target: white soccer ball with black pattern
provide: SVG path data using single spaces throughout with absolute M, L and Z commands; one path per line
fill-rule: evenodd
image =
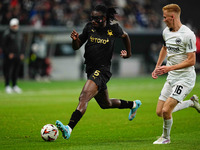
M 43 140 L 48 141 L 55 141 L 57 138 L 59 134 L 59 132 L 56 126 L 52 124 L 46 124 L 46 126 L 45 124 L 41 130 L 41 136 Z

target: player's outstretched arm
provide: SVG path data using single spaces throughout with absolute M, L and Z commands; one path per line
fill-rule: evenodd
M 194 52 L 189 52 L 191 53 L 187 53 L 187 59 L 184 61 L 178 64 L 170 66 L 162 66 L 159 68 L 160 74 L 158 75 L 161 75 L 169 72 L 170 71 L 184 68 L 192 66 L 194 66 L 196 61 L 196 53 Z
M 81 46 L 82 45 L 80 39 L 79 40 L 79 35 L 74 29 L 71 34 L 72 42 L 72 47 L 74 50 L 78 50 Z
M 122 50 L 120 56 L 123 58 L 127 58 L 131 57 L 132 53 L 131 52 L 131 44 L 129 36 L 125 31 L 124 34 L 122 36 L 123 42 L 126 48 L 126 50 Z
M 162 75 L 163 73 L 161 69 L 160 71 L 160 66 L 161 66 L 167 54 L 167 49 L 164 45 L 161 49 L 158 60 L 157 59 L 157 63 L 153 72 L 152 73 L 152 77 L 153 79 L 157 79 L 158 77 L 158 75 Z

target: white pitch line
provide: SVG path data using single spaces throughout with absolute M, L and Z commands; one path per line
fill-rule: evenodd
M 78 94 L 78 95 L 80 94 L 80 90 L 66 89 L 67 90 L 59 89 L 61 90 L 56 89 L 58 90 L 48 90 L 32 91 L 24 91 L 20 94 L 15 93 L 9 94 L 4 93 L 6 92 L 0 92 L 0 99 L 3 97 L 18 96 L 22 97 L 25 96 L 25 97 L 28 96 L 32 96 L 47 95 L 57 95 L 64 94 L 69 95 L 70 93 L 70 95 L 74 94 Z

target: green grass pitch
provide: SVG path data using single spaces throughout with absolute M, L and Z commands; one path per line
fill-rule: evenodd
M 176 112 L 173 115 L 174 122 L 171 133 L 171 144 L 165 145 L 154 145 L 152 144 L 162 132 L 162 118 L 157 117 L 155 111 L 158 97 L 165 81 L 166 76 L 160 77 L 154 81 L 150 76 L 148 77 L 131 78 L 125 79 L 113 78 L 108 82 L 108 87 L 110 98 L 118 98 L 128 100 L 140 99 L 143 103 L 138 111 L 136 118 L 132 121 L 128 120 L 129 109 L 112 109 L 102 110 L 95 101 L 93 98 L 89 103 L 88 108 L 85 114 L 73 131 L 69 140 L 64 140 L 60 132 L 57 140 L 53 142 L 44 142 L 39 133 L 44 124 L 55 124 L 55 120 L 60 120 L 64 123 L 67 124 L 73 111 L 76 109 L 78 102 L 78 98 L 85 81 L 53 81 L 49 83 L 45 83 L 32 81 L 19 81 L 19 86 L 25 91 L 21 94 L 14 94 L 8 95 L 4 93 L 3 81 L 0 81 L 0 149 L 4 150 L 8 149 L 43 150 L 106 150 L 158 150 L 162 149 L 166 150 L 183 149 L 195 150 L 200 149 L 200 115 L 194 108 L 190 108 Z M 196 85 L 192 92 L 185 98 L 188 99 L 194 94 L 200 95 L 200 74 L 197 77 Z

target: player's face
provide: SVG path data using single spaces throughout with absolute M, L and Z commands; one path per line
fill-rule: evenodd
M 93 27 L 97 28 L 102 27 L 103 27 L 105 20 L 105 18 L 102 13 L 97 11 L 93 11 L 91 14 L 91 17 L 90 17 Z
M 165 11 L 163 11 L 163 20 L 168 27 L 171 28 L 173 27 L 174 20 L 173 15 L 172 13 Z

